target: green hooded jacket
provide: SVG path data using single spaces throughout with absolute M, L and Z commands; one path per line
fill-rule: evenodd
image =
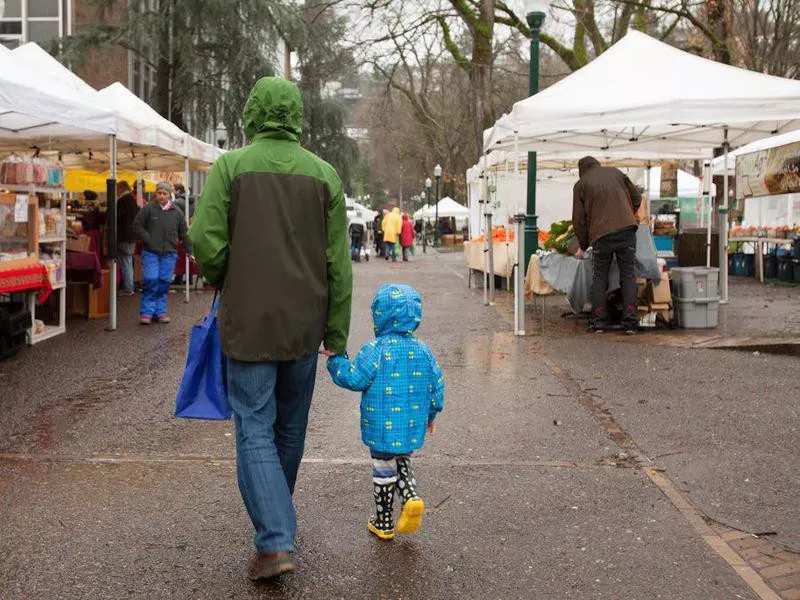
M 345 201 L 341 182 L 334 168 L 299 145 L 303 104 L 298 88 L 288 80 L 267 77 L 259 80 L 252 90 L 244 110 L 244 126 L 250 145 L 222 155 L 211 169 L 189 232 L 194 248 L 194 256 L 205 279 L 222 291 L 218 317 L 223 354 L 240 361 L 290 361 L 316 353 L 323 340 L 326 348 L 339 354 L 346 351 L 351 312 L 352 280 Z

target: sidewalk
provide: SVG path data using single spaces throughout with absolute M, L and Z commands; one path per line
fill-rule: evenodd
M 369 305 L 377 286 L 388 281 L 414 284 L 424 296 L 425 317 L 420 334 L 437 354 L 448 382 L 446 406 L 436 433 L 416 459 L 420 488 L 430 509 L 420 534 L 385 544 L 368 535 L 365 525 L 372 503 L 368 456 L 358 437 L 358 396 L 332 386 L 321 363 L 306 450 L 296 496 L 299 517 L 298 572 L 276 583 L 256 587 L 244 578 L 244 564 L 251 550 L 251 528 L 236 488 L 232 424 L 179 421 L 171 416 L 190 324 L 209 307 L 211 294 L 194 294 L 189 305 L 170 295 L 172 325 L 146 328 L 135 325 L 136 298 L 120 302 L 120 331 L 109 335 L 101 323 L 70 322 L 67 334 L 0 365 L 0 523 L 0 598 L 584 598 L 755 599 L 755 588 L 793 575 L 761 576 L 757 566 L 732 566 L 724 531 L 703 528 L 705 514 L 743 529 L 766 510 L 765 524 L 787 539 L 798 532 L 796 416 L 796 404 L 758 393 L 758 384 L 798 366 L 787 356 L 759 365 L 757 379 L 747 373 L 752 355 L 695 350 L 689 366 L 677 355 L 664 371 L 654 366 L 679 351 L 618 344 L 581 335 L 515 339 L 501 312 L 481 306 L 482 292 L 467 289 L 460 256 L 432 253 L 408 263 L 357 263 L 351 353 L 371 337 Z M 785 380 L 779 398 L 800 398 L 795 379 Z M 687 386 L 702 391 L 702 401 L 689 401 Z M 777 566 L 794 564 L 784 555 Z

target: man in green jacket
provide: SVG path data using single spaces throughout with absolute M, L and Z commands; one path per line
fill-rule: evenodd
M 219 329 L 226 362 L 228 394 L 236 425 L 237 471 L 240 491 L 254 526 L 256 554 L 249 564 L 250 579 L 267 579 L 292 570 L 296 520 L 292 497 L 303 449 L 321 342 L 328 353 L 343 354 L 346 349 L 351 312 L 352 280 L 345 201 L 340 178 L 331 166 L 299 145 L 303 103 L 296 85 L 279 78 L 261 78 L 251 92 L 244 111 L 244 126 L 250 145 L 223 155 L 212 167 L 189 233 L 198 265 L 205 279 L 221 291 Z

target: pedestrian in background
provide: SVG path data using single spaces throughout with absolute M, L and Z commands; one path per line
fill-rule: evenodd
M 195 245 L 195 256 L 204 278 L 221 291 L 219 331 L 226 362 L 228 399 L 235 417 L 238 485 L 253 526 L 256 554 L 249 563 L 248 576 L 254 580 L 268 579 L 294 569 L 293 557 L 297 523 L 292 497 L 302 456 L 321 342 L 328 353 L 343 353 L 348 342 L 352 294 L 352 267 L 349 252 L 346 207 L 342 184 L 335 169 L 300 145 L 303 104 L 297 85 L 283 78 L 267 77 L 256 82 L 244 108 L 244 127 L 250 145 L 222 155 L 211 168 L 190 232 Z
M 392 539 L 395 535 L 393 504 L 395 493 L 400 496 L 402 507 L 397 526 L 398 534 L 414 533 L 422 523 L 424 503 L 418 494 L 411 459 L 412 453 L 423 446 L 426 433 L 433 435 L 435 428 L 435 418 L 443 408 L 445 385 L 444 378 L 431 349 L 414 335 L 422 320 L 422 301 L 417 291 L 409 285 L 386 284 L 379 289 L 372 303 L 372 312 L 376 335 L 375 339 L 365 344 L 352 362 L 340 354 L 328 360 L 328 370 L 337 386 L 362 393 L 361 410 L 361 425 L 362 441 L 370 450 L 372 462 L 373 491 L 376 513 L 368 520 L 367 529 L 380 539 Z
M 177 244 L 179 239 L 183 241 L 187 252 L 191 253 L 191 243 L 188 237 L 184 214 L 176 208 L 171 200 L 172 185 L 161 181 L 156 188 L 156 199 L 148 204 L 139 212 L 134 221 L 134 232 L 143 245 L 142 256 L 142 293 L 139 322 L 144 325 L 148 325 L 154 320 L 160 323 L 169 323 L 167 296 L 174 274 L 174 270 L 177 259 Z
M 119 261 L 122 278 L 122 283 L 119 294 L 125 296 L 130 296 L 134 294 L 134 258 L 136 243 L 136 235 L 134 231 L 134 221 L 139 212 L 139 208 L 133 196 L 130 185 L 127 181 L 121 180 L 116 184 L 117 206 L 117 244 Z
M 397 252 L 396 248 L 402 228 L 402 220 L 400 216 L 399 208 L 395 207 L 391 212 L 386 211 L 382 223 L 385 258 L 388 262 L 390 256 L 393 262 L 397 262 Z
M 616 256 L 620 274 L 620 282 L 623 298 L 623 314 L 622 327 L 629 333 L 635 333 L 638 326 L 637 289 L 635 278 L 636 238 L 638 223 L 635 214 L 641 203 L 641 194 L 626 175 L 616 168 L 604 167 L 594 157 L 588 156 L 579 160 L 579 181 L 575 184 L 573 194 L 573 227 L 580 246 L 580 255 L 592 246 L 593 276 L 591 289 L 592 305 L 592 316 L 587 329 L 600 333 L 610 325 L 607 304 L 608 277 L 612 260 Z
M 383 220 L 388 212 L 384 209 L 381 214 L 376 215 L 374 220 L 373 227 L 375 238 L 376 255 L 381 258 L 384 254 L 384 244 L 382 224 Z
M 175 191 L 175 195 L 174 204 L 186 215 L 188 209 L 188 216 L 190 220 L 193 216 L 195 211 L 195 197 L 191 196 L 187 197 L 186 189 L 182 183 L 176 183 L 174 187 Z
M 361 217 L 353 217 L 348 227 L 351 243 L 350 249 L 351 253 L 351 259 L 356 262 L 360 262 L 361 258 L 361 251 L 366 230 L 366 225 Z
M 413 225 L 409 219 L 407 214 L 402 214 L 402 225 L 400 237 L 400 241 L 402 249 L 402 257 L 404 262 L 408 262 L 410 252 L 413 246 L 415 234 Z

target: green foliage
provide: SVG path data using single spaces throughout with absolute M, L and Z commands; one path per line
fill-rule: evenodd
M 302 144 L 308 149 L 332 164 L 339 174 L 347 194 L 354 195 L 354 177 L 359 165 L 360 153 L 357 143 L 347 135 L 348 105 L 333 93 L 334 88 L 328 85 L 357 78 L 357 68 L 351 51 L 343 44 L 348 30 L 347 18 L 337 16 L 331 9 L 326 9 L 327 3 L 309 1 L 303 8 L 291 36 L 298 57 L 300 78 L 298 84 L 304 99 L 304 112 Z
M 555 250 L 561 253 L 567 253 L 567 249 L 571 241 L 575 239 L 572 222 L 570 219 L 551 224 L 548 240 L 544 244 L 544 250 Z
M 212 130 L 220 121 L 227 127 L 230 147 L 244 143 L 241 112 L 252 85 L 262 76 L 274 74 L 272 50 L 277 48 L 278 33 L 294 20 L 289 3 L 278 0 L 242 0 L 232 3 L 228 0 L 162 0 L 152 5 L 148 2 L 129 2 L 121 19 L 110 18 L 119 11 L 119 0 L 86 0 L 98 15 L 95 24 L 61 41 L 59 59 L 78 67 L 90 48 L 120 46 L 134 52 L 156 70 L 157 85 L 152 97 L 145 99 L 167 118 L 196 134 Z

